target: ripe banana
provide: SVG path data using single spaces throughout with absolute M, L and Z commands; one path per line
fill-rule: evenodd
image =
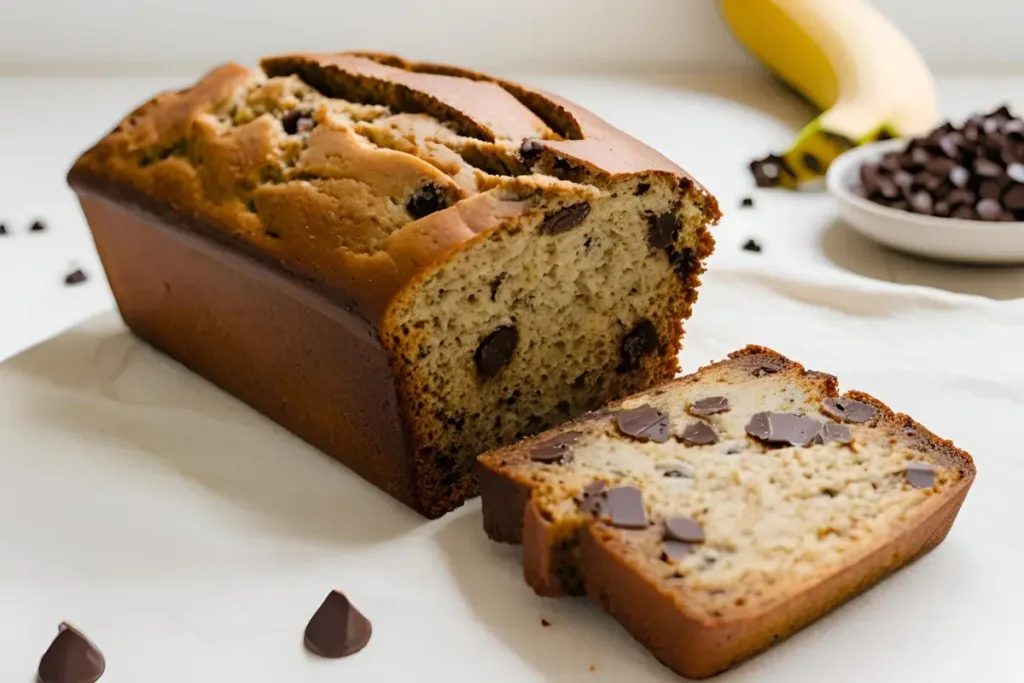
M 934 81 L 920 53 L 889 20 L 865 0 L 720 0 L 726 22 L 752 53 L 823 112 L 800 132 L 788 152 L 750 164 L 759 185 L 779 185 L 792 188 L 821 176 L 834 158 L 852 146 L 880 139 L 924 134 L 937 124 Z

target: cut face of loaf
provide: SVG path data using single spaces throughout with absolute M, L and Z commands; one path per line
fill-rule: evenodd
M 751 347 L 693 375 L 627 399 L 535 438 L 480 457 L 485 529 L 494 540 L 523 543 L 526 580 L 541 594 L 588 593 L 670 668 L 689 677 L 711 676 L 783 638 L 937 545 L 946 536 L 975 476 L 970 456 L 869 396 L 854 391 L 839 397 L 834 377 L 810 371 L 766 349 Z
M 590 113 L 551 94 L 455 67 L 413 63 L 379 53 L 289 54 L 263 60 L 259 71 L 232 64 L 217 68 L 188 90 L 160 95 L 141 107 L 77 161 L 69 177 L 83 203 L 121 313 L 136 333 L 345 463 L 384 490 L 433 518 L 476 494 L 475 456 L 675 375 L 683 321 L 690 313 L 719 212 L 714 198 L 674 163 Z

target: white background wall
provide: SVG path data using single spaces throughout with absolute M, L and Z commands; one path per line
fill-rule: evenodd
M 250 63 L 263 54 L 292 50 L 385 49 L 422 59 L 445 60 L 510 71 L 624 68 L 685 63 L 731 66 L 749 63 L 720 20 L 714 0 L 303 0 L 0 0 L 0 68 L 4 71 L 139 71 L 191 68 L 231 59 Z M 1024 70 L 1024 0 L 874 0 L 918 45 L 934 68 L 942 70 Z

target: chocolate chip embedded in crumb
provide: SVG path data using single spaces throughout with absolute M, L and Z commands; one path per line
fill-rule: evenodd
M 661 473 L 663 477 L 670 478 L 692 478 L 694 473 L 694 467 L 686 462 L 678 461 L 663 461 L 655 464 L 655 471 Z
M 744 197 L 741 199 L 740 206 L 743 208 L 750 208 L 754 207 L 754 201 L 752 197 Z
M 669 258 L 669 262 L 677 276 L 681 281 L 686 282 L 691 274 L 696 271 L 699 265 L 696 256 L 696 251 L 691 248 L 684 248 L 680 250 L 675 250 L 674 247 L 670 247 L 666 249 Z
M 842 444 L 849 444 L 852 440 L 852 436 L 849 428 L 845 425 L 833 422 L 827 422 L 821 426 L 821 430 L 818 436 L 818 440 L 824 443 L 834 442 Z
M 600 514 L 605 499 L 606 485 L 603 481 L 597 480 L 586 486 L 576 500 L 583 512 L 595 515 Z
M 809 446 L 814 442 L 821 429 L 821 422 L 812 418 L 795 414 L 771 412 L 760 412 L 753 415 L 746 427 L 747 434 L 766 443 L 776 445 Z
M 38 666 L 37 679 L 39 683 L 94 683 L 105 673 L 105 658 L 95 645 L 81 632 L 67 623 L 61 623 L 57 635 L 43 655 Z
M 40 220 L 36 220 L 31 224 L 30 229 L 29 227 L 30 232 L 41 232 L 46 231 L 47 227 L 45 223 Z
M 415 191 L 407 202 L 406 207 L 409 214 L 417 220 L 447 207 L 447 199 L 443 190 L 438 186 L 432 183 L 428 183 Z
M 658 249 L 665 249 L 674 243 L 678 237 L 681 226 L 680 220 L 675 214 L 669 213 L 666 213 L 648 218 L 649 227 L 648 236 L 648 241 L 651 247 Z
M 696 422 L 687 426 L 682 433 L 681 440 L 685 443 L 693 446 L 708 445 L 717 443 L 718 439 L 717 435 L 711 426 L 702 422 Z
M 724 396 L 711 396 L 699 399 L 693 402 L 689 408 L 689 412 L 693 415 L 703 417 L 727 411 L 731 408 L 728 398 Z
M 580 224 L 590 212 L 592 206 L 587 202 L 579 202 L 546 215 L 542 223 L 538 226 L 537 230 L 540 234 L 553 235 L 564 233 Z
M 571 461 L 571 448 L 583 434 L 577 431 L 570 431 L 552 437 L 533 447 L 530 452 L 531 459 L 536 462 L 547 463 L 556 463 L 563 464 Z
M 662 443 L 668 440 L 671 434 L 669 418 L 667 414 L 663 413 L 649 405 L 643 405 L 634 409 L 619 411 L 615 417 L 618 428 L 623 434 L 644 442 L 650 440 L 658 443 Z
M 763 358 L 750 372 L 756 377 L 760 377 L 765 375 L 774 374 L 781 371 L 784 367 L 784 363 L 780 360 L 769 358 Z
M 920 462 L 910 462 L 907 467 L 905 472 L 908 482 L 915 488 L 923 489 L 933 487 L 936 479 L 936 472 L 934 467 L 928 463 Z
M 877 413 L 877 408 L 869 403 L 842 397 L 826 398 L 822 405 L 822 411 L 836 420 L 853 423 L 864 423 L 874 418 Z
M 544 145 L 542 141 L 535 139 L 527 139 L 522 142 L 519 150 L 520 156 L 524 161 L 531 162 L 540 156 L 540 154 L 544 148 Z
M 705 533 L 701 525 L 695 520 L 689 517 L 683 516 L 678 516 L 669 518 L 665 520 L 665 540 L 689 543 L 703 543 L 705 540 Z
M 643 320 L 636 325 L 622 340 L 620 348 L 620 363 L 616 371 L 621 373 L 635 370 L 640 367 L 641 360 L 645 356 L 656 351 L 660 346 L 656 328 L 649 320 Z
M 282 117 L 281 122 L 283 128 L 286 134 L 291 135 L 308 132 L 314 128 L 316 124 L 311 112 L 304 110 L 294 109 Z
M 64 281 L 66 285 L 75 285 L 87 281 L 87 276 L 81 269 L 77 269 L 65 276 Z
M 742 246 L 743 250 L 755 253 L 761 253 L 762 247 L 758 242 L 753 239 L 748 239 Z
M 680 561 L 694 551 L 694 544 L 667 540 L 662 542 L 662 561 Z
M 627 529 L 645 529 L 649 524 L 646 510 L 644 506 L 642 492 L 637 488 L 625 486 L 609 489 L 606 494 L 601 515 L 615 527 Z
M 519 336 L 516 326 L 502 326 L 483 339 L 474 354 L 474 358 L 478 374 L 482 377 L 487 378 L 495 376 L 502 368 L 509 363 L 517 345 Z
M 346 596 L 335 589 L 326 598 L 310 620 L 305 631 L 304 643 L 307 650 L 322 657 L 329 658 L 341 658 L 358 652 L 366 646 L 372 634 L 372 624 L 354 607 Z

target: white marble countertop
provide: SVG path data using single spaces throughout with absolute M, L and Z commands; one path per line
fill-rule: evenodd
M 0 218 L 11 234 L 0 238 L 0 359 L 15 356 L 0 366 L 0 680 L 26 682 L 61 618 L 79 623 L 109 657 L 105 682 L 393 680 L 415 674 L 455 681 L 675 681 L 610 621 L 582 602 L 535 599 L 522 582 L 515 552 L 489 545 L 480 531 L 478 503 L 436 522 L 424 523 L 310 448 L 127 335 L 113 314 L 64 332 L 113 306 L 84 223 L 63 176 L 73 157 L 146 95 L 186 79 L 0 80 Z M 949 538 L 935 553 L 805 632 L 720 680 L 935 683 L 1018 680 L 1024 594 L 1019 588 L 1024 510 L 1017 501 L 1024 463 L 1016 453 L 1024 384 L 1019 348 L 1024 332 L 1023 269 L 970 269 L 925 263 L 884 251 L 839 224 L 827 195 L 753 190 L 745 162 L 787 143 L 808 112 L 768 80 L 749 74 L 708 74 L 701 76 L 630 79 L 529 78 L 582 103 L 676 159 L 717 194 L 726 213 L 681 357 L 688 370 L 748 343 L 760 343 L 841 378 L 844 387 L 868 390 L 974 454 L 980 475 Z M 304 657 L 298 644 L 303 623 L 330 587 L 344 588 L 374 621 L 376 634 L 366 653 L 336 666 Z M 1024 107 L 1024 77 L 940 80 L 942 109 L 954 118 L 1007 101 Z M 89 273 L 89 282 L 66 288 L 62 279 L 75 266 Z M 759 255 L 739 249 L 752 236 L 765 246 Z M 46 233 L 27 233 L 35 218 L 47 220 Z M 754 209 L 738 208 L 745 195 L 755 196 Z

